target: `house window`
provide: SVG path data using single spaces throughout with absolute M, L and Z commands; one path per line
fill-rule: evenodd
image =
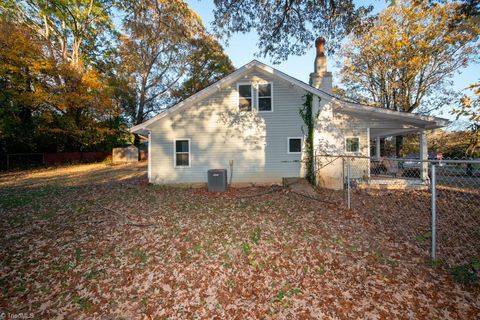
M 346 152 L 350 152 L 354 153 L 355 152 L 359 152 L 359 139 L 360 138 L 356 137 L 345 138 L 345 144 Z
M 291 154 L 297 154 L 301 153 L 302 149 L 302 138 L 293 137 L 295 138 L 293 138 L 289 137 L 288 140 L 288 153 Z
M 271 83 L 267 83 L 265 84 L 259 84 L 258 87 L 258 111 L 262 112 L 263 111 L 271 111 L 273 110 L 272 105 L 272 85 Z
M 182 139 L 180 140 L 175 140 L 175 167 L 186 167 L 190 166 L 190 140 L 188 139 Z
M 252 109 L 252 86 L 249 84 L 238 84 L 239 102 L 239 110 L 242 111 L 251 111 Z

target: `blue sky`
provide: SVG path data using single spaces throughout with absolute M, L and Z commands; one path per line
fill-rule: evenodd
M 256 45 L 258 39 L 255 32 L 251 32 L 246 34 L 234 34 L 229 40 L 227 46 L 223 41 L 224 48 L 236 68 L 240 67 L 253 59 L 256 59 L 270 65 L 273 65 L 268 57 L 264 59 L 256 57 L 255 54 L 258 50 Z M 313 64 L 315 56 L 315 51 L 313 47 L 304 56 L 292 56 L 286 61 L 274 66 L 276 68 L 290 75 L 308 83 L 309 75 L 313 70 Z M 454 87 L 457 90 L 461 90 L 480 78 L 480 64 L 474 64 L 461 71 L 453 77 Z M 197 12 L 202 19 L 205 26 L 210 30 L 213 17 L 213 12 L 214 6 L 212 0 L 187 0 L 187 2 L 193 10 Z M 379 0 L 380 1 L 366 1 L 358 2 L 364 5 L 373 5 L 375 13 L 387 7 L 387 2 Z M 334 85 L 339 84 L 338 77 L 338 68 L 335 67 L 336 62 L 335 57 L 331 57 L 328 61 L 328 69 L 333 72 Z M 436 114 L 444 117 L 453 118 L 447 114 L 439 112 Z

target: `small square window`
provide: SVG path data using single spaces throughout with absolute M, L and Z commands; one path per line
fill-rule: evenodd
M 266 83 L 268 84 L 259 84 L 258 87 L 258 111 L 272 111 L 272 87 L 270 83 Z
M 175 166 L 178 167 L 186 166 L 190 166 L 190 146 L 189 148 L 190 141 L 187 139 L 183 140 L 175 140 Z
M 239 100 L 239 110 L 242 111 L 251 111 L 252 109 L 252 86 L 249 84 L 239 84 L 238 86 Z
M 301 153 L 302 147 L 302 139 L 300 138 L 288 138 L 288 153 Z
M 345 142 L 346 152 L 359 152 L 359 138 L 357 137 L 353 137 L 351 138 L 346 138 Z

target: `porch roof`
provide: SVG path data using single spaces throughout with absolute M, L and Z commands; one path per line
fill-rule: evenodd
M 447 119 L 410 113 L 399 112 L 370 106 L 342 102 L 342 104 L 337 104 L 333 107 L 335 111 L 355 116 L 357 118 L 362 118 L 372 123 L 372 127 L 370 129 L 370 138 L 385 137 L 397 135 L 401 135 L 445 127 L 449 122 Z

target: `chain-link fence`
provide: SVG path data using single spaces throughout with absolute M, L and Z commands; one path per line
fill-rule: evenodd
M 337 169 L 329 171 L 342 171 L 340 179 L 343 191 L 333 192 L 324 190 L 323 196 L 333 198 L 366 217 L 370 221 L 385 229 L 391 230 L 397 238 L 415 243 L 419 247 L 437 263 L 444 263 L 449 267 L 472 264 L 478 267 L 480 256 L 480 160 L 429 160 L 346 156 L 318 155 L 316 165 L 320 186 L 332 187 L 332 178 L 322 180 L 323 176 L 328 176 L 329 166 L 337 165 Z

